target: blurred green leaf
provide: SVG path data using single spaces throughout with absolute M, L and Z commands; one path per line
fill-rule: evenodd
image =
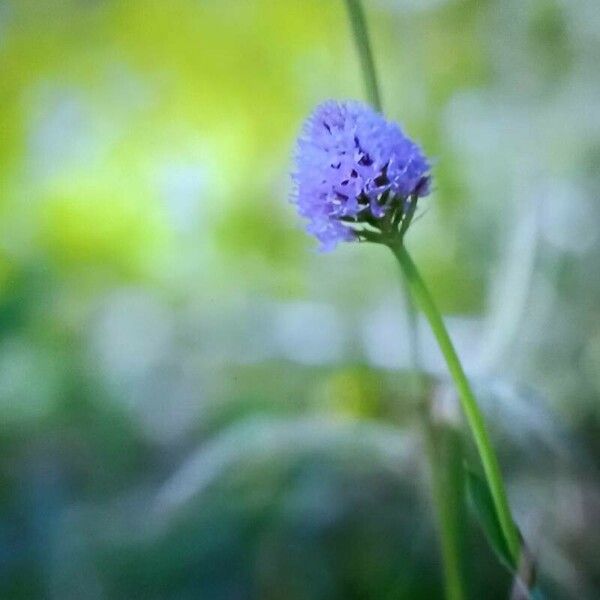
M 495 510 L 492 497 L 486 482 L 477 474 L 467 467 L 466 469 L 466 480 L 469 500 L 484 533 L 491 547 L 503 565 L 507 567 L 513 574 L 516 571 L 514 562 L 510 554 L 503 535 Z

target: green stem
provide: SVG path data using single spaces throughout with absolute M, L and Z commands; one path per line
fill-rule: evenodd
M 431 406 L 427 393 L 425 377 L 420 367 L 417 312 L 405 281 L 401 280 L 403 293 L 406 298 L 409 342 L 409 349 L 411 353 L 411 362 L 414 370 L 413 391 L 415 398 L 421 398 L 419 409 L 422 430 L 426 445 L 430 469 L 431 491 L 439 538 L 444 575 L 445 596 L 446 600 L 463 600 L 465 596 L 463 577 L 462 548 L 459 524 L 460 518 L 459 514 L 464 500 L 461 493 L 462 461 L 460 444 L 455 431 L 448 425 L 437 425 L 432 417 Z
M 360 0 L 346 0 L 346 5 L 351 23 L 364 77 L 367 96 L 370 102 L 377 111 L 382 112 L 382 104 L 373 57 L 370 44 L 369 37 L 363 10 Z
M 438 517 L 444 572 L 444 580 L 447 600 L 462 600 L 464 596 L 460 555 L 459 532 L 455 526 L 454 509 L 452 498 L 445 496 L 445 485 L 440 458 L 435 438 L 435 426 L 430 420 L 430 415 L 428 409 L 423 416 L 423 424 L 428 442 L 431 465 L 433 499 Z M 365 18 L 360 0 L 345 0 L 361 64 L 367 96 L 370 102 L 377 111 L 382 112 L 382 101 Z M 414 365 L 416 373 L 415 387 L 418 392 L 422 382 L 419 373 L 416 313 L 409 294 L 406 292 L 409 328 Z
M 495 509 L 508 547 L 515 564 L 519 564 L 520 550 L 520 541 L 518 532 L 511 515 L 498 461 L 490 441 L 483 417 L 443 321 L 430 293 L 401 240 L 389 245 L 398 260 L 408 283 L 409 288 L 416 303 L 424 314 L 428 321 L 444 357 L 457 389 L 460 401 L 476 444 L 494 503 Z
M 464 584 L 462 574 L 460 518 L 459 513 L 464 500 L 462 492 L 462 464 L 460 440 L 452 425 L 435 423 L 432 417 L 430 403 L 422 403 L 422 420 L 427 449 L 430 459 L 432 497 L 433 497 L 440 535 L 440 544 L 444 571 L 445 595 L 448 600 L 462 600 L 465 596 Z
M 426 389 L 426 380 L 420 368 L 417 311 L 405 282 L 401 280 L 407 307 L 409 346 L 412 355 L 411 360 L 415 371 L 414 380 L 414 396 L 422 398 L 419 407 L 422 428 L 428 454 L 430 469 L 431 491 L 437 524 L 444 574 L 445 596 L 448 600 L 461 600 L 465 598 L 462 564 L 462 550 L 460 526 L 460 513 L 464 499 L 462 495 L 462 452 L 457 434 L 451 424 L 436 424 L 432 414 L 432 408 Z

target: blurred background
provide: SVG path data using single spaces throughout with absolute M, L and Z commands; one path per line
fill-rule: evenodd
M 364 97 L 358 63 L 342 0 L 0 0 L 0 597 L 67 599 L 210 599 L 442 598 L 442 578 L 423 442 L 416 414 L 405 307 L 392 257 L 381 248 L 346 244 L 330 254 L 319 254 L 289 202 L 291 158 L 300 122 L 322 99 Z M 595 0 L 365 0 L 386 110 L 434 159 L 435 192 L 424 201 L 408 242 L 440 305 L 489 419 L 518 521 L 539 563 L 541 585 L 549 598 L 597 598 L 600 593 L 600 491 L 598 475 L 600 412 L 600 4 Z M 470 598 L 507 598 L 511 578 L 494 557 L 469 511 L 465 513 L 465 560 Z M 461 428 L 451 384 L 425 323 L 420 323 L 420 362 L 429 379 L 428 391 L 439 421 Z

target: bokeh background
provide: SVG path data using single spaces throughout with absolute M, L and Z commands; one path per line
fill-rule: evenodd
M 405 308 L 392 257 L 377 247 L 350 245 L 319 255 L 289 203 L 291 158 L 300 122 L 321 99 L 363 97 L 358 62 L 341 0 L 0 0 L 0 597 L 68 599 L 220 599 L 442 598 L 441 573 L 422 436 L 416 419 Z M 543 587 L 550 598 L 597 598 L 600 592 L 599 535 L 600 254 L 600 4 L 595 0 L 369 0 L 365 1 L 386 109 L 434 158 L 435 192 L 424 201 L 408 242 L 443 311 L 488 416 L 519 523 L 538 561 Z M 507 598 L 510 581 L 465 507 L 465 560 L 471 598 Z M 439 419 L 460 428 L 452 387 L 426 325 L 420 322 L 420 360 Z

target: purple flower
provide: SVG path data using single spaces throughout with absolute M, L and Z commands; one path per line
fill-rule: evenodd
M 307 230 L 321 242 L 321 250 L 331 250 L 339 241 L 351 241 L 361 239 L 361 231 L 376 231 L 396 225 L 401 221 L 408 197 L 415 199 L 429 194 L 430 166 L 418 145 L 405 136 L 397 124 L 386 121 L 384 117 L 367 106 L 353 101 L 342 102 L 328 101 L 317 107 L 304 124 L 298 142 L 296 154 L 295 189 L 292 199 L 300 215 L 309 221 Z

